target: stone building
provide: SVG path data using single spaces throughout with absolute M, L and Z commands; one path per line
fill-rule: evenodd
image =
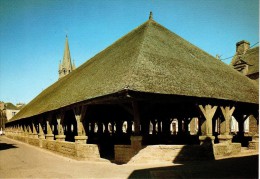
M 65 76 L 43 91 L 27 105 L 7 124 L 9 137 L 64 154 L 87 159 L 106 158 L 121 163 L 136 161 L 145 161 L 144 158 L 154 160 L 162 159 L 174 161 L 180 159 L 211 158 L 215 155 L 227 155 L 241 150 L 241 144 L 232 142 L 233 135 L 230 130 L 230 119 L 233 114 L 242 125 L 244 115 L 251 115 L 258 116 L 258 86 L 243 75 L 154 21 L 151 13 L 149 19 L 144 23 L 118 40 L 110 46 L 87 61 L 71 73 Z M 188 126 L 192 119 L 198 120 L 198 127 L 192 129 Z M 196 131 L 196 135 L 190 135 L 191 130 Z M 216 133 L 214 129 L 218 129 Z
M 72 71 L 76 69 L 76 67 L 74 63 L 74 60 L 72 64 L 70 53 L 68 39 L 67 34 L 66 36 L 65 45 L 63 58 L 62 63 L 59 64 L 59 69 L 58 71 L 59 75 L 59 79 L 67 75 L 72 72 Z
M 5 123 L 7 122 L 13 117 L 17 114 L 24 105 L 25 104 L 20 104 L 20 102 L 18 106 L 11 103 L 8 103 L 0 102 L 0 131 L 4 131 L 5 127 Z
M 236 52 L 231 62 L 231 66 L 233 66 L 233 68 L 249 78 L 259 85 L 259 46 L 252 48 L 250 48 L 250 44 L 247 40 L 243 40 L 236 43 Z M 244 125 L 245 123 L 244 127 L 246 134 L 246 135 L 253 136 L 258 132 L 258 120 L 254 118 L 254 116 L 250 115 L 252 116 L 248 116 L 243 120 L 245 120 Z M 234 125 L 238 125 L 236 121 L 234 117 L 232 121 Z M 237 128 L 236 130 L 233 131 L 237 131 Z
M 247 41 L 243 40 L 236 43 L 236 53 L 231 62 L 231 64 L 234 68 L 235 69 L 243 74 L 249 78 L 259 83 L 259 47 L 250 48 L 250 43 Z

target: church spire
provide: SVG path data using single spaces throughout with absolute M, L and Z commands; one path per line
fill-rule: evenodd
M 153 20 L 153 15 L 152 11 L 150 11 L 149 18 L 149 20 Z
M 71 72 L 75 69 L 75 64 L 72 64 L 71 59 L 70 53 L 68 40 L 68 36 L 66 35 L 65 45 L 63 58 L 62 62 L 59 66 L 59 79 L 65 76 Z

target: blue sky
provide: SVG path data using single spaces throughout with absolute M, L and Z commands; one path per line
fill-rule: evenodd
M 220 54 L 222 59 L 232 56 L 235 52 L 235 43 L 241 40 L 247 40 L 253 45 L 259 41 L 259 4 L 258 0 L 131 0 L 63 0 L 0 0 L 0 101 L 11 102 L 15 103 L 22 102 L 28 103 L 44 89 L 58 80 L 58 69 L 59 61 L 62 60 L 66 34 L 68 34 L 71 55 L 74 60 L 77 67 L 124 35 L 143 23 L 148 20 L 149 12 L 153 11 L 154 20 L 175 33 L 212 55 Z M 229 64 L 231 59 L 228 59 L 223 62 Z

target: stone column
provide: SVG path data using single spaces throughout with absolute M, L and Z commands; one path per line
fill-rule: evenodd
M 218 137 L 220 143 L 232 143 L 232 139 L 233 137 L 234 136 L 230 135 L 230 129 L 231 117 L 235 109 L 234 105 L 232 108 L 229 106 L 224 106 L 226 107 L 221 106 L 220 108 L 221 108 L 222 113 L 224 117 L 224 121 L 220 124 L 220 135 Z
M 214 140 L 215 138 L 212 134 L 212 119 L 217 109 L 217 106 L 213 106 L 209 104 L 204 106 L 203 105 L 199 105 L 199 107 L 205 119 L 201 124 L 201 130 L 202 136 L 199 136 L 200 144 L 204 144 L 206 142 L 212 142 L 210 143 L 214 144 Z
M 54 134 L 53 134 L 51 126 L 52 114 L 48 114 L 46 121 L 47 134 L 45 136 L 47 141 L 48 140 L 54 140 Z
M 86 136 L 86 133 L 84 128 L 83 121 L 85 117 L 86 111 L 86 106 L 79 106 L 81 107 L 76 107 L 73 109 L 77 124 L 77 131 L 78 133 L 76 137 L 75 135 L 75 142 L 77 143 L 86 144 L 87 142 L 88 136 Z
M 64 118 L 64 113 L 65 112 L 61 111 L 57 114 L 56 113 L 56 118 L 58 126 L 58 135 L 55 135 L 55 139 L 58 141 L 65 141 L 66 135 L 65 137 L 63 128 Z

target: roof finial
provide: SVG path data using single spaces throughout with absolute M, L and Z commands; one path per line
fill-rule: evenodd
M 153 20 L 153 15 L 152 11 L 150 11 L 149 20 Z

